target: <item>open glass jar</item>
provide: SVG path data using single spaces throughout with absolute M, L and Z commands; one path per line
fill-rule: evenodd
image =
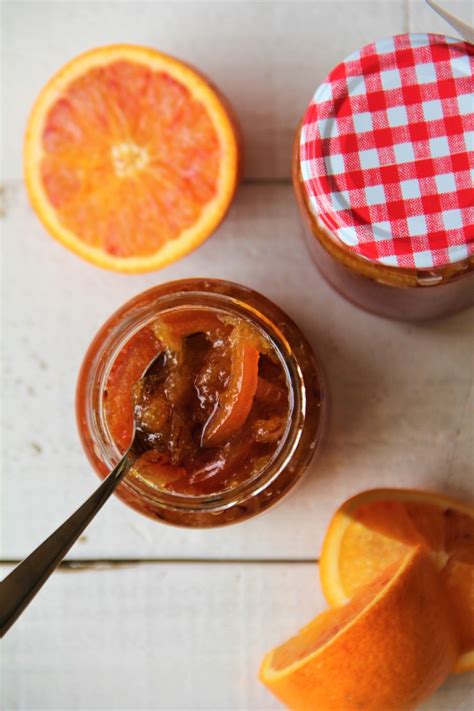
M 161 521 L 185 527 L 212 527 L 238 522 L 265 510 L 284 496 L 300 479 L 321 442 L 327 411 L 326 391 L 320 366 L 302 332 L 277 306 L 263 296 L 245 287 L 225 281 L 205 279 L 189 279 L 161 285 L 144 292 L 121 307 L 104 325 L 94 339 L 84 359 L 77 386 L 77 417 L 80 436 L 87 455 L 97 473 L 103 479 L 117 463 L 128 443 L 123 428 L 114 428 L 110 413 L 111 395 L 116 392 L 117 402 L 112 404 L 120 417 L 121 408 L 132 408 L 132 391 L 126 403 L 120 390 L 112 391 L 110 384 L 115 372 L 127 371 L 127 358 L 135 357 L 141 334 L 156 332 L 156 324 L 183 323 L 191 312 L 195 323 L 206 323 L 216 318 L 224 329 L 212 346 L 226 348 L 226 338 L 232 340 L 236 325 L 261 343 L 258 369 L 264 360 L 270 358 L 266 369 L 281 379 L 287 404 L 284 426 L 271 446 L 256 425 L 259 421 L 253 415 L 258 387 L 250 411 L 223 446 L 235 452 L 241 444 L 243 457 L 232 460 L 246 463 L 249 437 L 256 432 L 255 448 L 249 453 L 266 454 L 253 459 L 257 464 L 251 469 L 237 467 L 235 476 L 216 480 L 221 485 L 182 485 L 171 484 L 163 486 L 139 471 L 131 471 L 116 491 L 118 496 L 139 512 Z M 276 390 L 271 384 L 262 388 L 271 401 L 265 404 L 266 412 L 273 410 L 271 399 Z M 143 356 L 145 366 L 155 354 L 153 349 Z M 200 398 L 199 386 L 193 372 L 192 386 Z M 258 383 L 265 382 L 258 370 Z M 196 354 L 202 347 L 195 344 Z M 154 349 L 161 348 L 159 339 Z M 181 365 L 175 370 L 179 377 Z
M 404 34 L 370 44 L 351 55 L 328 75 L 313 97 L 296 135 L 293 166 L 293 181 L 298 202 L 308 228 L 308 246 L 319 271 L 335 289 L 353 303 L 378 315 L 409 320 L 421 320 L 451 314 L 474 304 L 474 229 L 470 170 L 472 166 L 472 45 L 442 35 Z

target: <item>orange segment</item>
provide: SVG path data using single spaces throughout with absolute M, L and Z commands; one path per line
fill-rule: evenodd
M 454 614 L 458 619 L 461 632 L 461 655 L 456 666 L 458 672 L 474 667 L 474 507 L 436 493 L 391 489 L 381 489 L 362 493 L 346 502 L 336 513 L 332 520 L 325 538 L 320 564 L 321 581 L 326 599 L 333 606 L 345 604 L 360 588 L 390 564 L 404 556 L 414 546 L 421 545 L 431 556 L 447 586 Z
M 32 110 L 25 139 L 25 177 L 33 207 L 51 234 L 66 246 L 90 261 L 110 269 L 132 272 L 153 270 L 173 261 L 197 246 L 211 234 L 225 215 L 235 190 L 238 170 L 238 146 L 235 126 L 219 95 L 198 72 L 177 60 L 154 50 L 137 46 L 117 45 L 98 48 L 77 57 L 56 74 L 41 92 Z
M 133 419 L 134 415 L 132 394 L 135 384 L 142 376 L 145 369 L 151 361 L 162 349 L 160 342 L 156 339 L 151 328 L 144 328 L 130 338 L 113 363 L 107 382 L 104 406 L 107 424 L 113 439 L 124 452 L 130 445 L 133 432 Z
M 203 434 L 203 440 L 206 446 L 212 447 L 233 436 L 244 424 L 251 410 L 255 393 L 257 389 L 259 352 L 258 348 L 246 339 L 244 334 L 236 335 L 231 346 L 231 363 L 229 380 L 225 391 L 220 394 L 216 409 L 206 424 Z M 238 326 L 234 331 L 240 334 Z
M 260 669 L 260 680 L 292 711 L 337 711 L 407 711 L 415 708 L 439 686 L 450 672 L 457 657 L 458 643 L 456 633 L 443 587 L 433 564 L 420 546 L 409 552 L 402 561 L 391 565 L 374 580 L 362 587 L 352 600 L 345 606 L 323 612 L 294 637 L 267 654 Z

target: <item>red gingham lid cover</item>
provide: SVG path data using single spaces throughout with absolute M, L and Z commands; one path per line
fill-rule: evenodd
M 429 269 L 457 262 L 474 253 L 474 218 L 471 161 L 474 133 L 472 78 L 473 46 L 443 35 L 425 34 L 404 34 L 375 42 L 352 54 L 332 71 L 317 90 L 304 116 L 300 141 L 301 176 L 311 209 L 318 220 L 352 250 L 370 260 L 397 267 Z

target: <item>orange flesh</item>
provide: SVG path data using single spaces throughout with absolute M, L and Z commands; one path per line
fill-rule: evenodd
M 344 556 L 340 563 L 341 577 L 344 583 L 345 591 L 349 597 L 376 572 L 381 569 L 393 558 L 398 559 L 412 546 L 421 544 L 430 552 L 442 575 L 456 615 L 461 639 L 461 654 L 474 649 L 474 518 L 449 506 L 443 507 L 417 501 L 399 500 L 379 500 L 360 506 L 350 514 L 356 524 L 361 524 L 370 531 L 380 534 L 385 538 L 372 537 L 370 551 L 367 547 L 368 535 L 359 545 L 354 538 L 350 526 L 343 539 Z M 353 561 L 366 559 L 369 552 L 371 567 L 364 570 Z M 360 545 L 360 550 L 355 549 Z
M 153 485 L 169 491 L 191 495 L 204 495 L 231 489 L 250 478 L 271 461 L 284 434 L 289 412 L 288 392 L 284 370 L 272 348 L 254 328 L 240 319 L 201 309 L 189 308 L 166 313 L 133 337 L 119 355 L 111 370 L 106 390 L 105 413 L 111 435 L 122 450 L 129 444 L 134 413 L 145 453 L 136 463 L 135 474 Z M 146 378 L 145 383 L 135 384 L 151 359 L 160 349 L 165 355 L 165 364 Z M 258 382 L 261 390 L 256 397 Z
M 52 106 L 46 118 L 42 136 L 43 155 L 40 167 L 44 188 L 61 224 L 86 244 L 118 257 L 147 256 L 156 253 L 167 241 L 175 239 L 187 228 L 195 224 L 204 206 L 216 196 L 221 152 L 217 132 L 204 106 L 192 97 L 188 88 L 167 74 L 128 60 L 121 60 L 91 69 L 70 83 L 63 94 Z

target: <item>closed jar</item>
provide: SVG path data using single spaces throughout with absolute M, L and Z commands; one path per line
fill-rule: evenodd
M 472 166 L 471 94 L 472 46 L 444 35 L 404 34 L 376 42 L 356 52 L 335 68 L 318 88 L 297 131 L 293 160 L 293 182 L 298 203 L 307 228 L 308 248 L 319 271 L 338 292 L 359 307 L 382 316 L 406 320 L 424 320 L 451 314 L 474 304 L 474 248 L 473 195 L 470 174 Z

